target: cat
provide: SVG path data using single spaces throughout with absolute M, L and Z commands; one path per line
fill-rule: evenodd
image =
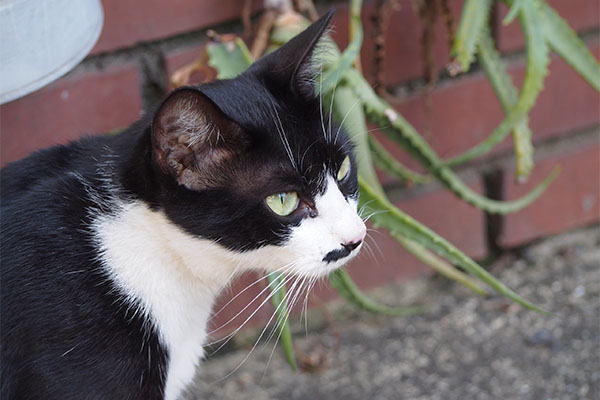
M 236 78 L 180 88 L 170 93 L 159 107 L 121 134 L 90 137 L 37 152 L 24 159 L 7 165 L 1 173 L 1 395 L 3 399 L 177 399 L 192 379 L 203 353 L 212 306 L 219 293 L 238 272 L 254 270 L 282 272 L 301 277 L 323 277 L 348 262 L 360 251 L 367 230 L 357 211 L 358 188 L 356 163 L 347 133 L 339 125 L 329 126 L 314 85 L 315 49 L 331 20 L 332 10 L 285 45 L 254 63 L 248 70 Z

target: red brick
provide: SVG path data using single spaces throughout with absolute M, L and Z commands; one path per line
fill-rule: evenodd
M 99 133 L 125 127 L 139 118 L 141 107 L 141 103 L 136 65 L 132 62 L 100 71 L 65 77 L 44 88 L 25 97 L 0 106 L 0 118 L 2 122 L 0 141 L 2 165 L 21 158 L 35 150 L 56 144 L 63 143 L 89 133 Z
M 98 53 L 135 45 L 136 43 L 151 41 L 188 32 L 240 18 L 245 0 L 175 0 L 167 2 L 160 0 L 148 0 L 141 2 L 134 0 L 103 0 L 105 19 L 104 26 L 98 42 L 91 53 Z M 262 6 L 262 1 L 253 1 L 253 8 L 256 12 Z
M 471 75 L 460 77 L 438 86 L 432 95 L 432 106 L 431 119 L 432 133 L 426 137 L 433 148 L 445 159 L 461 153 L 485 139 L 505 117 L 493 89 L 482 72 Z M 559 57 L 553 55 L 549 73 L 545 81 L 545 87 L 530 114 L 530 124 L 536 141 L 571 133 L 594 125 L 599 124 L 600 95 Z M 422 133 L 425 132 L 427 117 L 423 97 L 420 93 L 393 104 L 395 108 Z M 509 70 L 516 78 L 516 83 L 520 86 L 524 73 L 524 62 L 517 62 L 509 66 Z M 512 147 L 512 140 L 510 136 L 493 151 L 505 150 Z M 591 45 L 596 58 L 600 53 L 600 43 L 596 42 Z M 400 159 L 407 160 L 406 156 L 394 151 Z
M 412 0 L 401 0 L 397 2 L 400 7 L 398 11 L 393 11 L 390 17 L 389 26 L 386 38 L 386 54 L 384 64 L 385 85 L 394 85 L 423 76 L 423 56 L 421 40 L 423 26 L 414 8 Z M 367 2 L 363 8 L 362 19 L 365 32 L 363 46 L 361 52 L 362 67 L 366 77 L 373 83 L 374 77 L 373 63 L 374 51 L 375 27 L 371 18 L 374 11 L 374 2 Z M 444 69 L 449 60 L 449 49 L 446 31 L 441 16 L 436 23 L 434 50 L 436 67 L 440 71 Z M 335 6 L 337 11 L 334 18 L 335 30 L 333 37 L 343 50 L 348 42 L 348 10 L 347 3 L 339 3 Z M 463 2 L 461 0 L 449 2 L 455 22 L 458 21 Z
M 573 29 L 579 32 L 585 31 L 600 26 L 600 2 L 587 0 L 548 0 L 548 4 L 555 9 L 559 15 L 564 18 Z M 500 51 L 505 52 L 518 50 L 524 48 L 524 38 L 517 18 L 508 26 L 504 26 L 502 22 L 507 13 L 508 8 L 503 4 L 499 2 L 499 11 L 496 15 L 496 25 L 498 29 L 497 44 Z
M 560 176 L 556 179 L 540 199 L 520 212 L 506 216 L 504 230 L 501 240 L 502 245 L 508 247 L 520 245 L 536 238 L 558 233 L 583 225 L 600 221 L 600 147 L 597 141 L 592 144 L 538 161 L 529 183 L 525 185 L 518 185 L 514 183 L 514 170 L 507 171 L 504 179 L 506 197 L 510 199 L 520 196 L 530 190 L 558 164 L 562 170 Z

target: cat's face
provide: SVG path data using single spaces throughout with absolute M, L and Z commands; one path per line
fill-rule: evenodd
M 357 213 L 357 169 L 348 135 L 322 112 L 321 103 L 312 86 L 310 66 L 313 49 L 329 21 L 325 18 L 317 22 L 280 49 L 258 61 L 246 72 L 233 80 L 219 81 L 196 88 L 183 88 L 171 93 L 153 119 L 152 136 L 154 156 L 167 189 L 162 202 L 166 213 L 176 224 L 197 237 L 214 241 L 228 250 L 241 263 L 255 259 L 270 260 L 260 267 L 273 270 L 286 267 L 286 271 L 306 276 L 321 276 L 344 264 L 360 250 L 367 229 Z

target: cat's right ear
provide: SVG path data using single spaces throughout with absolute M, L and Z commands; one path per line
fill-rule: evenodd
M 294 37 L 278 49 L 258 60 L 249 70 L 258 70 L 269 77 L 287 85 L 289 90 L 294 94 L 302 97 L 309 98 L 314 97 L 315 94 L 312 82 L 316 71 L 314 67 L 313 58 L 316 47 L 325 33 L 330 23 L 334 13 L 332 9 L 300 33 Z
M 218 167 L 235 154 L 243 150 L 247 143 L 242 129 L 234 122 L 227 118 L 219 108 L 208 98 L 197 89 L 192 87 L 186 87 L 175 90 L 167 97 L 154 116 L 151 128 L 152 143 L 155 159 L 163 172 L 172 176 L 180 184 L 192 189 L 199 190 L 210 185 L 211 178 Z

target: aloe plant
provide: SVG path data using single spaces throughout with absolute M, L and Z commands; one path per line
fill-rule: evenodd
M 524 82 L 520 90 L 515 87 L 496 49 L 489 27 L 489 16 L 494 2 L 490 0 L 465 0 L 451 52 L 460 71 L 467 72 L 476 56 L 497 95 L 506 117 L 485 140 L 463 153 L 449 160 L 441 159 L 413 126 L 400 115 L 382 98 L 375 93 L 360 71 L 357 59 L 362 45 L 363 33 L 360 16 L 361 0 L 350 0 L 350 41 L 343 53 L 331 42 L 316 84 L 319 93 L 325 101 L 324 108 L 331 111 L 332 117 L 344 126 L 353 140 L 359 165 L 360 208 L 371 214 L 372 223 L 387 230 L 409 252 L 440 273 L 470 288 L 478 294 L 488 293 L 481 285 L 485 284 L 495 292 L 528 308 L 543 313 L 547 312 L 526 300 L 497 280 L 478 264 L 446 240 L 393 205 L 387 198 L 374 170 L 374 165 L 393 176 L 413 184 L 419 184 L 436 180 L 461 199 L 489 213 L 505 214 L 518 211 L 538 198 L 558 174 L 558 168 L 528 194 L 516 200 L 502 201 L 489 199 L 474 192 L 452 171 L 452 167 L 472 160 L 485 154 L 512 132 L 517 163 L 517 179 L 526 179 L 533 167 L 532 133 L 528 123 L 528 115 L 543 87 L 544 79 L 548 73 L 549 53 L 551 48 L 591 84 L 596 90 L 600 91 L 600 65 L 574 31 L 544 0 L 503 0 L 510 8 L 503 23 L 508 24 L 518 17 L 525 39 L 527 64 Z M 253 60 L 242 39 L 235 38 L 220 42 L 212 42 L 207 47 L 208 62 L 217 72 L 217 78 L 231 78 L 244 71 Z M 419 308 L 382 305 L 369 298 L 358 289 L 344 268 L 330 275 L 330 283 L 342 297 L 358 308 L 389 315 L 404 315 L 418 312 Z M 295 371 L 296 366 L 288 315 L 288 298 L 283 277 L 273 274 L 269 279 L 274 292 L 272 299 L 277 315 L 277 328 L 288 362 Z M 423 174 L 412 171 L 396 160 L 367 130 L 368 122 L 374 123 L 391 139 L 419 161 L 427 172 Z M 297 23 L 273 27 L 270 48 L 280 46 L 309 24 L 298 15 L 294 16 Z

